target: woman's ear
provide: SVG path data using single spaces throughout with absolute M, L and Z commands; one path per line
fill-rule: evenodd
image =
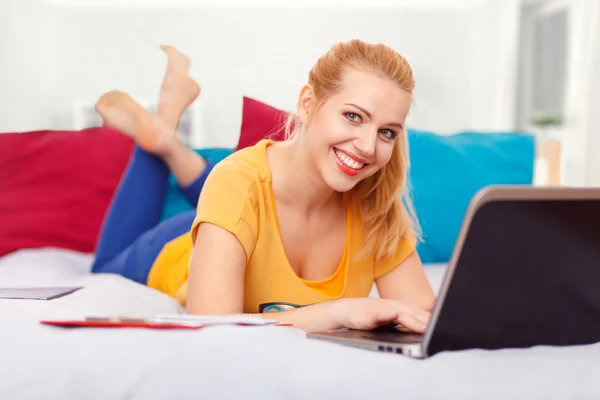
M 311 85 L 305 84 L 302 89 L 299 96 L 297 106 L 298 117 L 303 124 L 307 124 L 309 116 L 313 108 L 315 102 L 313 89 Z

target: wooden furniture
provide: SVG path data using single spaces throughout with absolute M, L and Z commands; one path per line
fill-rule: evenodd
M 543 178 L 541 184 L 547 186 L 557 186 L 561 185 L 561 149 L 560 142 L 554 139 L 550 139 L 540 144 L 536 149 L 536 168 L 543 168 L 540 174 Z

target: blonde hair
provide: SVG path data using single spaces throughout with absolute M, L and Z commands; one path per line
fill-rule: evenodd
M 406 133 L 404 132 L 396 138 L 392 154 L 388 163 L 373 175 L 361 181 L 347 194 L 359 213 L 366 231 L 365 243 L 360 255 L 373 255 L 376 262 L 386 257 L 394 255 L 402 238 L 415 242 L 418 238 L 418 225 L 409 195 L 407 179 L 409 166 L 408 146 Z M 340 90 L 344 73 L 350 69 L 371 71 L 396 83 L 402 89 L 411 96 L 415 84 L 412 70 L 407 60 L 389 47 L 382 44 L 368 44 L 359 40 L 336 43 L 326 54 L 319 58 L 309 73 L 308 82 L 313 88 L 317 107 L 323 104 L 334 94 Z M 295 115 L 290 114 L 285 125 L 286 139 L 292 139 L 302 128 L 302 124 Z

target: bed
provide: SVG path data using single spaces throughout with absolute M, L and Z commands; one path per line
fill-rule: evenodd
M 71 295 L 50 301 L 0 300 L 0 399 L 123 399 L 248 398 L 267 399 L 462 398 L 485 399 L 528 398 L 558 399 L 573 398 L 600 398 L 600 363 L 600 344 L 565 348 L 539 347 L 521 350 L 482 351 L 476 350 L 440 354 L 426 360 L 415 360 L 399 355 L 373 352 L 307 339 L 302 331 L 289 327 L 212 327 L 197 331 L 169 331 L 130 329 L 68 329 L 42 325 L 39 320 L 93 316 L 149 316 L 184 312 L 175 300 L 145 286 L 115 275 L 90 275 L 95 243 L 102 219 L 131 152 L 131 141 L 105 127 L 74 132 L 30 132 L 26 134 L 2 135 L 1 170 L 0 210 L 13 210 L 3 214 L 0 229 L 0 283 L 1 287 L 72 285 L 84 287 Z M 476 188 L 493 183 L 530 184 L 533 178 L 532 138 L 511 133 L 483 135 L 472 131 L 449 137 L 414 130 L 411 134 L 412 182 L 418 213 L 427 231 L 427 243 L 418 249 L 433 287 L 438 290 L 466 204 Z M 264 121 L 276 121 L 281 111 L 245 97 L 241 139 L 251 142 L 273 129 Z M 540 178 L 546 184 L 560 183 L 555 167 L 560 148 L 536 147 L 536 163 L 548 171 Z M 174 188 L 167 196 L 164 218 L 182 212 L 185 204 Z M 225 157 L 224 149 L 204 149 L 206 156 Z M 446 207 L 438 207 L 440 194 L 444 196 Z
M 39 320 L 46 318 L 73 318 L 94 315 L 150 315 L 182 312 L 173 298 L 118 276 L 88 274 L 93 255 L 49 248 L 18 251 L 0 259 L 0 280 L 2 286 L 70 284 L 85 286 L 81 290 L 65 297 L 49 301 L 15 300 L 0 300 L 0 377 L 0 399 L 160 399 L 211 398 L 310 399 L 419 398 L 436 399 L 464 398 L 482 399 L 531 398 L 556 399 L 577 398 L 588 399 L 600 397 L 600 344 L 562 348 L 538 347 L 528 349 L 491 351 L 473 350 L 439 354 L 427 360 L 415 360 L 399 355 L 373 352 L 307 339 L 302 331 L 287 327 L 212 327 L 197 331 L 168 331 L 129 329 L 69 329 L 40 325 Z M 427 265 L 427 274 L 436 291 L 443 277 L 445 265 Z

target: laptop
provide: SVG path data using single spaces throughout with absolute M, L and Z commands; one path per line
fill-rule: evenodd
M 371 331 L 344 330 L 310 333 L 307 337 L 376 351 L 396 353 L 418 358 L 427 358 L 441 352 L 474 349 L 526 348 L 539 345 L 559 346 L 588 344 L 600 342 L 600 188 L 533 187 L 527 186 L 489 186 L 478 192 L 469 204 L 433 310 L 430 322 L 424 334 L 402 333 L 394 327 L 385 327 Z

